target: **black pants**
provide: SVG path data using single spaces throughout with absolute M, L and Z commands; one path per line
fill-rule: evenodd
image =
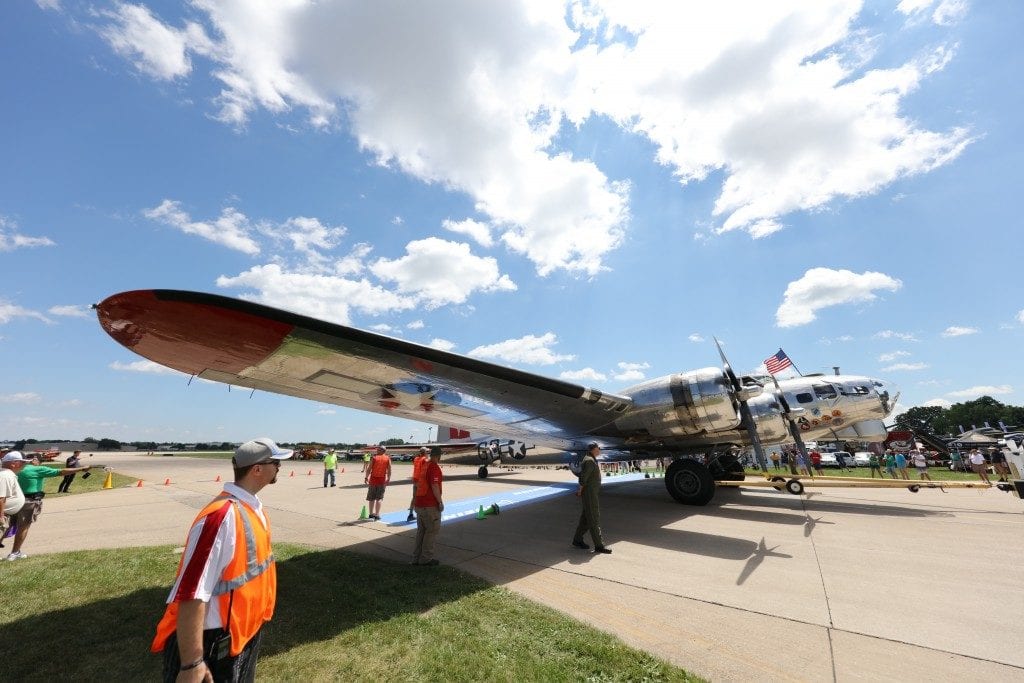
M 69 492 L 70 485 L 74 480 L 77 474 L 70 474 L 63 477 L 58 487 L 58 492 Z
M 256 666 L 262 634 L 262 628 L 246 645 L 240 653 L 231 660 L 231 677 L 219 676 L 211 665 L 211 671 L 214 675 L 214 682 L 229 681 L 233 683 L 252 683 L 255 678 Z M 173 683 L 177 678 L 181 664 L 176 633 L 170 636 L 164 647 L 163 676 L 164 683 Z M 220 628 L 204 630 L 203 635 L 203 651 L 208 654 L 211 645 L 224 631 Z M 207 665 L 212 663 L 207 659 Z

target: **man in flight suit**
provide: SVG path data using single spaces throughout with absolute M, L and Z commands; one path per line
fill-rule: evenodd
M 573 538 L 572 545 L 582 549 L 590 549 L 589 545 L 584 542 L 583 536 L 588 530 L 594 545 L 594 552 L 608 554 L 613 551 L 604 545 L 601 534 L 600 524 L 599 494 L 601 483 L 601 474 L 596 459 L 600 452 L 600 446 L 596 443 L 590 443 L 581 464 L 581 472 L 579 478 L 580 487 L 576 495 L 581 498 L 582 508 L 580 518 Z

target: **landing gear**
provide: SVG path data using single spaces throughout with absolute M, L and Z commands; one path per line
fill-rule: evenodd
M 487 466 L 480 466 L 478 470 L 478 477 L 481 479 L 486 479 L 488 476 L 488 470 Z
M 743 481 L 745 477 L 744 469 L 742 464 L 736 456 L 730 453 L 723 453 L 709 460 L 707 467 L 714 480 L 719 481 Z
M 683 504 L 694 505 L 705 505 L 714 497 L 715 487 L 714 480 L 707 467 L 693 460 L 681 458 L 672 462 L 666 470 L 665 483 L 669 493 L 675 500 Z
M 788 492 L 794 495 L 799 495 L 803 493 L 804 489 L 804 485 L 797 479 L 792 479 L 786 482 L 785 487 Z
M 920 486 L 915 484 L 913 485 L 908 486 L 908 490 L 911 492 L 916 493 L 920 490 Z

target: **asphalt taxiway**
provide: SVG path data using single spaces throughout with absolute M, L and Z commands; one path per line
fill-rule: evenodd
M 830 489 L 794 496 L 769 490 L 720 490 L 711 505 L 699 509 L 672 502 L 659 478 L 606 478 L 602 494 L 602 528 L 613 555 L 595 555 L 569 546 L 579 510 L 568 471 L 551 469 L 493 470 L 488 480 L 478 480 L 475 468 L 445 466 L 446 520 L 440 536 L 439 559 L 567 613 L 713 681 L 908 681 L 949 680 L 1024 681 L 1024 501 L 997 490 L 935 491 Z M 75 549 L 181 543 L 194 514 L 220 489 L 215 477 L 230 477 L 227 461 L 121 454 L 90 457 L 142 481 L 142 485 L 46 500 L 44 513 L 24 548 L 31 555 Z M 402 523 L 411 493 L 407 465 L 395 464 L 395 479 L 384 500 L 382 522 L 357 520 L 365 494 L 359 462 L 343 462 L 337 488 L 322 488 L 320 462 L 287 461 L 277 483 L 260 493 L 272 518 L 274 539 L 325 548 L 341 547 L 403 561 L 411 554 L 415 527 Z M 476 520 L 474 506 L 501 502 L 501 514 Z

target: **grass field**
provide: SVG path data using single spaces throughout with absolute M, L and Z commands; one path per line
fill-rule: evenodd
M 559 613 L 449 567 L 414 567 L 337 550 L 319 551 L 283 543 L 275 547 L 279 578 L 278 607 L 264 639 L 257 680 L 325 681 L 694 681 L 698 678 Z M 159 680 L 160 656 L 147 651 L 179 559 L 170 546 L 64 553 L 3 564 L 0 642 L 5 643 L 1 677 L 6 680 Z
M 43 490 L 49 497 L 61 497 L 101 490 L 107 474 L 99 465 L 106 464 L 100 461 L 95 469 L 91 470 L 91 477 L 83 478 L 83 473 L 78 473 L 71 485 L 69 493 L 57 493 L 57 489 L 63 477 L 53 477 L 45 480 Z M 134 484 L 136 480 L 112 471 L 112 486 L 116 488 Z M 48 465 L 63 470 L 63 465 L 56 464 Z M 93 464 L 86 461 L 84 464 Z

